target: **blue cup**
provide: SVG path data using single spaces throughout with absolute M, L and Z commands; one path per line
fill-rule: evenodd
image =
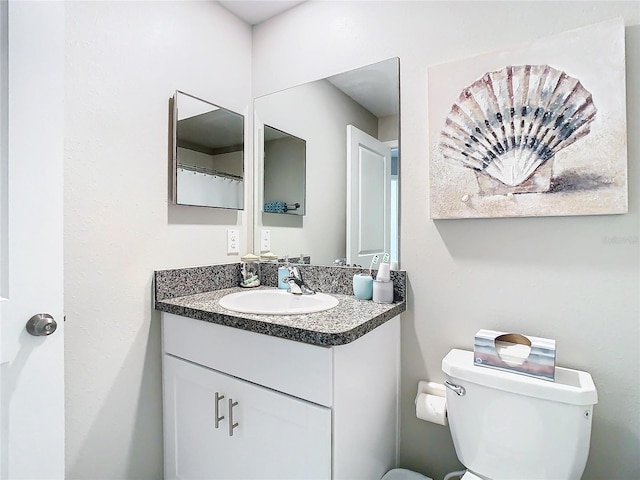
M 366 274 L 357 274 L 353 276 L 353 292 L 356 297 L 364 300 L 368 300 L 372 299 L 373 291 L 373 279 L 370 275 Z

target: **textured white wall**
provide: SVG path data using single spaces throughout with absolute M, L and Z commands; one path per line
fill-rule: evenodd
M 640 478 L 640 395 L 639 190 L 640 124 L 640 3 L 628 2 L 363 2 L 307 2 L 254 28 L 253 71 L 253 93 L 258 96 L 399 55 L 401 80 L 401 258 L 409 279 L 409 306 L 402 319 L 402 409 L 401 464 L 438 478 L 458 466 L 448 429 L 415 419 L 413 402 L 418 379 L 442 381 L 441 360 L 451 347 L 471 348 L 474 332 L 481 328 L 517 331 L 558 340 L 558 364 L 591 371 L 601 397 L 595 411 L 591 452 L 584 480 Z M 495 50 L 616 17 L 623 16 L 627 27 L 627 102 L 630 211 L 627 215 L 447 221 L 434 222 L 429 219 L 428 175 L 427 66 Z
M 67 469 L 68 479 L 162 479 L 162 419 L 159 315 L 152 309 L 152 270 L 236 261 L 238 257 L 226 256 L 226 230 L 232 226 L 241 230 L 241 250 L 245 250 L 252 220 L 250 209 L 240 212 L 190 207 L 173 207 L 169 201 L 169 100 L 176 88 L 246 115 L 251 103 L 251 28 L 214 2 L 186 1 L 141 2 L 66 2 L 65 129 L 65 257 Z M 252 205 L 249 187 L 245 204 Z

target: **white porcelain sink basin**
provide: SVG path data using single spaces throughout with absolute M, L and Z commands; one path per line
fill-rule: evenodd
M 282 315 L 303 314 L 323 311 L 336 307 L 339 302 L 335 297 L 321 293 L 310 295 L 295 295 L 282 289 L 267 290 L 261 289 L 228 294 L 220 299 L 219 304 L 222 308 L 243 313 Z

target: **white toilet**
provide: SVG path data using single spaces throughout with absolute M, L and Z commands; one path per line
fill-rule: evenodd
M 449 352 L 442 361 L 442 369 L 446 377 L 446 396 L 448 419 L 457 456 L 468 471 L 462 476 L 462 480 L 511 480 L 515 479 L 540 480 L 579 480 L 583 473 L 589 452 L 593 407 L 597 402 L 597 391 L 589 373 L 559 367 L 555 368 L 555 382 L 474 365 L 474 352 L 454 349 Z M 383 480 L 414 480 L 427 478 L 417 474 L 410 475 L 407 470 L 393 470 L 384 475 Z

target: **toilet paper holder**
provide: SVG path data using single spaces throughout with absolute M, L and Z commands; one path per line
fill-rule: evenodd
M 418 384 L 417 394 L 415 400 L 417 418 L 444 426 L 448 425 L 446 405 L 446 388 L 444 384 L 433 382 L 423 381 L 419 381 Z
M 417 394 L 416 398 L 421 394 L 427 394 L 434 395 L 442 397 L 446 397 L 445 385 L 441 383 L 425 381 L 420 380 L 418 383 Z

